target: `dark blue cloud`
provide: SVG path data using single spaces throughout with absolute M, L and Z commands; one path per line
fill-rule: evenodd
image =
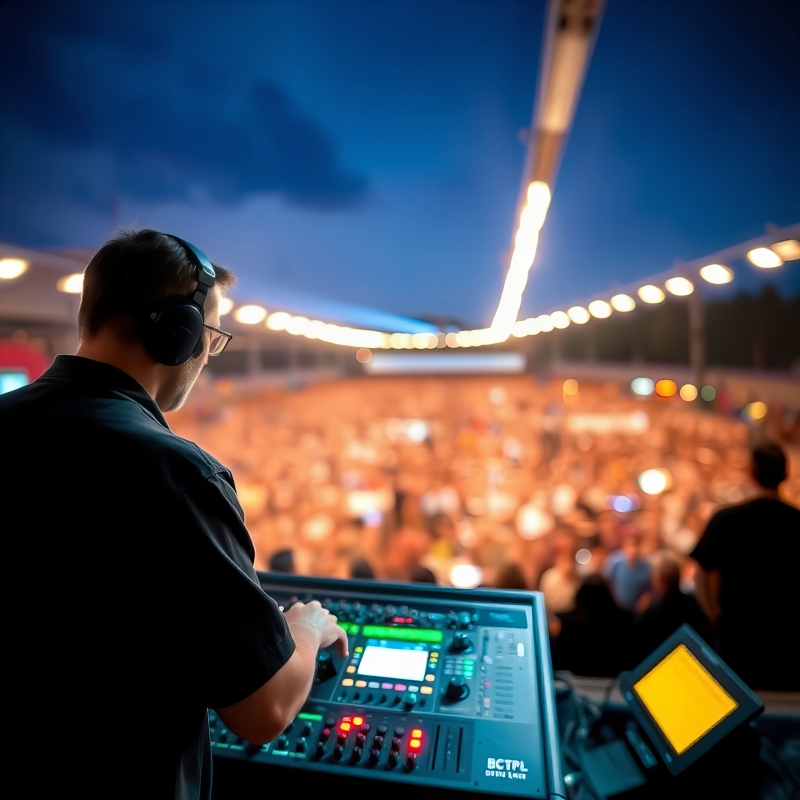
M 3 193 L 32 195 L 36 188 L 105 209 L 114 195 L 149 202 L 183 199 L 200 190 L 223 202 L 236 202 L 253 193 L 279 193 L 292 203 L 316 206 L 338 206 L 355 203 L 366 191 L 366 177 L 341 167 L 334 141 L 322 125 L 297 107 L 282 88 L 269 80 L 232 81 L 226 78 L 225 61 L 232 53 L 215 51 L 208 40 L 189 47 L 180 30 L 170 29 L 175 20 L 161 20 L 156 7 L 131 16 L 103 11 L 99 4 L 7 3 L 2 6 L 2 76 Z M 69 168 L 69 154 L 97 154 L 105 166 L 92 177 Z M 58 179 L 43 164 L 59 151 L 64 156 Z M 12 176 L 16 174 L 25 186 L 15 186 Z M 37 159 L 36 149 L 51 151 Z M 26 161 L 24 171 L 12 162 Z

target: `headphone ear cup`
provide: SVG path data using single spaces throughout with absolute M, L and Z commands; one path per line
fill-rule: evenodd
M 185 297 L 175 296 L 162 301 L 145 316 L 141 328 L 141 340 L 148 354 L 157 362 L 165 365 L 174 366 L 184 363 L 197 352 L 198 346 L 202 352 L 202 341 L 204 317 L 201 309 Z

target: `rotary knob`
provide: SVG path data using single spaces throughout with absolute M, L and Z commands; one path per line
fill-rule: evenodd
M 464 653 L 472 651 L 473 647 L 473 643 L 466 633 L 460 632 L 455 634 L 450 646 L 450 651 L 456 653 Z
M 445 693 L 446 699 L 452 702 L 457 702 L 465 699 L 469 694 L 469 687 L 465 679 L 459 676 L 453 676 L 449 681 Z
M 315 680 L 317 684 L 322 683 L 336 676 L 336 670 L 331 653 L 326 651 L 319 651 L 317 658 L 317 662 Z
M 418 695 L 414 692 L 407 691 L 403 698 L 403 702 L 405 710 L 411 710 L 416 704 L 418 699 Z

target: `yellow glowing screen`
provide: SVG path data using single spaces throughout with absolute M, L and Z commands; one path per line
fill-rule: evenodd
M 738 704 L 720 685 L 682 643 L 640 680 L 633 687 L 666 738 L 679 755 L 684 752 L 737 708 Z

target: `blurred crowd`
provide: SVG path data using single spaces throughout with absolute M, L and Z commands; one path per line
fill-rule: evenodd
M 757 490 L 749 476 L 749 451 L 765 428 L 687 404 L 677 398 L 638 398 L 615 383 L 537 382 L 532 376 L 442 378 L 357 378 L 317 384 L 301 390 L 243 387 L 224 381 L 206 385 L 191 404 L 169 418 L 175 432 L 199 444 L 232 470 L 254 544 L 258 569 L 342 578 L 357 577 L 542 591 L 548 608 L 555 664 L 585 675 L 613 675 L 637 662 L 660 642 L 678 617 L 710 636 L 706 622 L 692 596 L 695 565 L 690 555 L 715 509 L 748 499 Z M 781 490 L 785 501 L 800 505 L 800 466 L 796 462 Z M 592 645 L 586 626 L 603 638 Z

